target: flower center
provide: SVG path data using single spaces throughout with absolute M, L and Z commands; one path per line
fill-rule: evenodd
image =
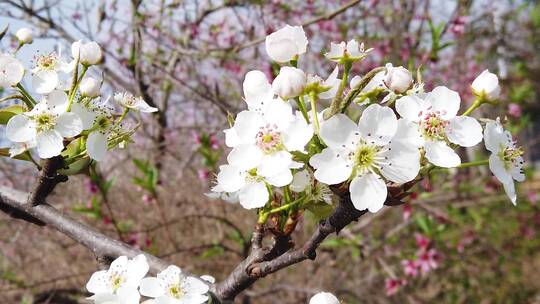
M 184 289 L 180 287 L 178 283 L 177 284 L 171 285 L 168 290 L 169 295 L 174 298 L 177 299 L 181 299 L 185 294 L 185 293 Z
M 350 152 L 348 156 L 349 160 L 353 163 L 353 176 L 358 174 L 362 175 L 369 172 L 376 173 L 381 170 L 383 165 L 391 166 L 386 156 L 380 155 L 391 148 L 381 147 L 374 145 L 369 144 L 362 140 L 357 147 L 356 151 Z
M 56 120 L 56 116 L 51 114 L 46 113 L 42 113 L 42 114 L 37 115 L 34 119 L 37 125 L 36 128 L 38 132 L 46 131 L 51 129 L 54 127 Z
M 425 114 L 423 118 L 420 122 L 424 135 L 429 138 L 437 140 L 445 140 L 445 129 L 449 122 L 441 117 L 441 111 L 436 111 L 434 112 L 429 112 Z M 422 112 L 419 113 L 422 115 Z
M 95 127 L 100 131 L 104 132 L 107 131 L 107 130 L 111 124 L 111 121 L 105 116 L 103 115 L 101 115 L 97 117 L 94 122 Z
M 38 68 L 42 70 L 54 70 L 54 68 L 56 65 L 57 59 L 55 54 L 53 53 L 52 53 L 48 55 L 44 55 L 38 58 L 37 63 Z
M 259 148 L 266 153 L 271 153 L 276 151 L 280 149 L 282 145 L 281 134 L 278 130 L 276 125 L 267 124 L 267 125 L 260 128 L 255 137 L 256 139 L 256 143 Z
M 122 276 L 116 273 L 112 273 L 110 277 L 110 283 L 113 290 L 113 292 L 115 292 L 120 288 L 122 284 L 125 280 Z
M 503 161 L 506 169 L 508 170 L 512 167 L 510 166 L 516 167 L 514 166 L 522 165 L 522 163 L 517 163 L 519 157 L 521 157 L 524 153 L 521 147 L 517 147 L 517 148 L 509 146 L 507 146 L 498 153 L 499 158 Z

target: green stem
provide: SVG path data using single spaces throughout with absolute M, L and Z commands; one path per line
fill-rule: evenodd
M 347 84 L 349 74 L 350 70 L 352 67 L 352 63 L 350 62 L 345 62 L 344 65 L 344 70 L 341 81 L 340 85 L 332 102 L 330 107 L 330 111 L 333 113 L 337 113 L 342 100 L 343 100 L 343 92 Z
M 318 135 L 320 130 L 320 127 L 318 119 L 316 100 L 316 93 L 314 92 L 310 92 L 309 96 L 310 96 L 311 105 L 311 109 L 313 118 L 314 129 L 314 133 Z
M 488 165 L 489 164 L 489 160 L 487 159 L 483 160 L 475 161 L 471 162 L 463 163 L 462 164 L 457 167 L 459 168 L 464 168 L 480 166 Z
M 462 114 L 462 116 L 466 116 L 470 115 L 473 111 L 480 107 L 483 103 L 480 99 L 475 99 L 475 100 L 471 106 Z
M 124 108 L 124 110 L 120 117 L 117 120 L 114 124 L 114 126 L 118 126 L 124 119 L 129 111 L 129 108 Z
M 305 196 L 303 196 L 290 203 L 286 204 L 283 205 L 262 213 L 264 217 L 265 216 L 267 217 L 271 214 L 283 211 L 288 210 L 292 207 L 297 205 L 302 202 L 305 198 Z
M 307 110 L 305 106 L 304 99 L 303 95 L 301 95 L 296 98 L 295 99 L 297 105 L 303 116 L 308 124 L 309 124 L 309 117 L 307 113 Z
M 23 100 L 29 109 L 31 110 L 37 103 L 33 98 L 27 91 L 20 82 L 16 86 L 24 97 L 25 97 Z
M 73 80 L 74 82 L 70 91 L 69 100 L 67 111 L 69 112 L 71 109 L 72 103 L 73 103 L 76 92 L 80 84 L 88 69 L 88 66 L 84 65 L 83 66 L 81 71 L 81 75 L 79 78 L 76 71 L 77 71 L 77 66 L 75 69 Z

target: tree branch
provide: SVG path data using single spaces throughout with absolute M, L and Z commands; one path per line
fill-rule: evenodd
M 131 257 L 141 254 L 145 255 L 152 270 L 157 272 L 165 268 L 169 265 L 166 261 L 160 259 L 107 236 L 82 223 L 78 222 L 45 203 L 34 206 L 26 201 L 26 193 L 0 185 L 0 207 L 1 211 L 12 210 L 5 213 L 15 218 L 22 219 L 40 225 L 45 225 L 58 231 L 91 250 L 102 262 L 103 259 L 112 260 L 119 256 L 123 255 Z

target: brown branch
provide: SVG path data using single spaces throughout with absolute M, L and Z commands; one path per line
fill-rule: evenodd
M 67 176 L 59 174 L 56 172 L 64 166 L 64 161 L 62 156 L 57 156 L 52 158 L 45 160 L 43 167 L 42 167 L 35 186 L 34 189 L 28 198 L 28 203 L 35 206 L 44 203 L 48 195 L 53 191 L 57 184 L 67 181 Z
M 132 257 L 142 253 L 146 256 L 151 268 L 155 272 L 159 271 L 168 266 L 167 262 L 130 246 L 107 236 L 82 223 L 76 221 L 48 204 L 44 203 L 34 206 L 27 202 L 25 193 L 4 186 L 0 186 L 0 209 L 4 210 L 7 209 L 16 210 L 19 214 L 15 218 L 31 221 L 29 222 L 45 224 L 49 227 L 58 231 L 91 250 L 95 255 L 101 259 L 105 258 L 111 260 L 122 255 Z M 11 215 L 14 213 L 7 213 Z

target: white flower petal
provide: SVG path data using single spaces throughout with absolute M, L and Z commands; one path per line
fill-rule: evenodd
M 489 158 L 489 167 L 491 171 L 500 182 L 504 184 L 507 183 L 513 182 L 513 179 L 511 173 L 506 169 L 505 164 L 500 158 L 499 156 L 495 154 L 491 154 Z
M 228 164 L 234 165 L 241 169 L 246 170 L 252 169 L 258 166 L 261 162 L 263 158 L 263 153 L 257 146 L 250 144 L 237 145 L 232 151 L 231 151 L 227 157 Z
M 233 128 L 238 138 L 238 143 L 247 144 L 255 142 L 255 137 L 260 128 L 264 123 L 264 119 L 258 114 L 254 112 L 246 111 L 241 111 L 237 116 Z
M 288 170 L 292 162 L 292 156 L 289 152 L 285 151 L 279 151 L 273 153 L 264 155 L 257 169 L 257 173 L 262 176 L 267 177 L 271 177 L 285 170 Z
M 432 92 L 428 93 L 426 99 L 432 106 L 432 111 L 439 111 L 442 118 L 448 120 L 455 117 L 460 107 L 461 100 L 458 92 L 451 90 L 443 86 L 439 86 L 434 88 Z
M 391 149 L 382 154 L 389 159 L 385 159 L 386 165 L 381 165 L 381 173 L 386 179 L 396 183 L 404 183 L 413 180 L 418 175 L 420 168 L 420 151 L 415 147 L 408 147 L 400 143 L 392 142 Z
M 362 176 L 359 176 L 353 179 L 349 187 L 350 191 L 351 201 L 356 209 L 361 211 L 367 209 L 369 212 L 374 213 L 380 210 L 383 206 L 387 196 L 387 188 L 385 182 L 379 176 L 372 173 L 368 173 Z
M 449 120 L 449 124 L 445 127 L 445 132 L 449 141 L 453 143 L 457 144 L 463 147 L 471 147 L 481 142 L 482 138 L 482 128 L 479 122 L 475 118 L 467 116 L 457 116 Z
M 406 119 L 400 118 L 397 123 L 398 127 L 393 139 L 392 138 L 392 143 L 400 143 L 406 146 L 410 146 L 414 147 L 419 148 L 424 146 L 425 140 L 419 130 L 417 124 Z
M 157 278 L 163 281 L 166 285 L 170 284 L 175 283 L 180 279 L 181 273 L 182 272 L 180 268 L 174 265 L 171 265 L 157 274 Z
M 414 122 L 418 122 L 426 111 L 429 108 L 430 104 L 424 100 L 416 96 L 404 96 L 396 100 L 396 110 L 401 117 Z
M 241 189 L 246 183 L 246 177 L 245 172 L 236 166 L 230 165 L 225 165 L 220 167 L 220 171 L 217 176 L 217 181 L 219 186 L 222 187 L 223 191 L 228 192 L 235 192 Z
M 46 99 L 47 112 L 48 111 L 50 111 L 55 114 L 59 115 L 65 112 L 66 112 L 69 102 L 69 100 L 67 94 L 63 91 L 57 90 L 53 90 L 55 91 L 50 92 Z
M 295 118 L 293 114 L 291 105 L 279 99 L 273 99 L 265 104 L 264 115 L 264 119 L 267 124 L 274 125 L 280 130 L 285 130 L 288 126 Z
M 104 134 L 98 131 L 94 131 L 89 134 L 87 139 L 86 146 L 87 152 L 89 157 L 97 161 L 102 161 L 105 157 L 107 153 L 108 149 L 107 134 Z
M 98 271 L 93 273 L 86 285 L 86 288 L 90 293 L 97 294 L 110 292 L 111 290 L 109 287 L 109 278 L 106 270 L 101 270 L 103 271 Z
M 66 138 L 74 137 L 82 132 L 83 128 L 83 124 L 81 118 L 76 114 L 71 112 L 67 112 L 59 116 L 56 122 L 55 129 L 60 135 Z
M 349 118 L 343 114 L 336 114 L 329 119 L 321 123 L 320 133 L 320 137 L 328 147 L 335 148 L 345 148 L 353 149 L 357 144 L 360 137 L 360 132 L 357 125 Z
M 360 132 L 363 138 L 369 143 L 380 145 L 385 145 L 393 138 L 397 130 L 397 119 L 392 109 L 388 107 L 384 107 L 377 104 L 372 104 L 364 110 L 358 124 Z
M 37 94 L 47 94 L 53 91 L 58 86 L 59 80 L 57 72 L 53 70 L 41 70 L 33 75 L 32 80 L 32 85 Z
M 264 182 L 257 182 L 255 183 L 249 183 L 239 191 L 239 201 L 242 206 L 247 209 L 261 208 L 266 204 L 269 199 L 269 194 Z
M 336 152 L 329 148 L 325 148 L 322 152 L 311 157 L 310 161 L 310 165 L 314 167 L 316 170 L 314 174 L 315 178 L 319 181 L 330 185 L 337 184 L 346 181 L 350 176 L 352 172 L 352 167 L 345 158 L 344 151 L 340 151 L 343 153 Z
M 148 278 L 143 278 L 140 285 L 140 291 L 141 295 L 148 297 L 156 298 L 164 295 L 165 293 L 165 285 L 163 281 L 155 277 L 146 277 Z
M 6 128 L 6 135 L 9 140 L 13 142 L 17 142 L 21 143 L 33 140 L 36 136 L 36 131 L 34 123 L 27 117 L 23 114 L 19 114 L 12 117 L 8 122 Z
M 200 294 L 204 294 L 208 292 L 209 290 L 209 286 L 202 281 L 196 278 L 192 277 L 186 277 L 184 281 L 184 288 L 190 293 Z
M 461 160 L 458 154 L 452 149 L 444 142 L 440 141 L 426 141 L 425 145 L 426 157 L 431 163 L 437 166 L 447 168 L 457 167 L 461 164 Z
M 501 147 L 506 147 L 508 142 L 507 134 L 505 133 L 503 128 L 499 121 L 491 121 L 486 124 L 484 132 L 484 142 L 487 150 L 493 153 L 497 154 L 501 149 Z
M 234 128 L 224 129 L 225 137 L 225 143 L 227 147 L 234 147 L 240 144 L 241 144 L 239 137 Z
M 515 189 L 515 185 L 513 180 L 510 180 L 510 181 L 503 183 L 503 185 L 505 192 L 511 201 L 513 205 L 516 205 L 517 203 L 517 197 Z
M 4 54 L 0 54 L 0 87 L 7 87 L 14 86 L 21 82 L 25 72 L 24 67 L 20 61 L 13 56 Z
M 276 187 L 281 187 L 285 186 L 289 184 L 293 181 L 293 176 L 290 169 L 286 169 L 272 176 L 268 177 L 266 177 L 266 181 L 270 184 Z
M 320 292 L 316 294 L 310 299 L 309 304 L 340 304 L 340 301 L 332 294 L 328 292 Z
M 296 115 L 296 118 L 291 122 L 283 133 L 283 143 L 288 151 L 304 151 L 307 143 L 312 139 L 313 135 L 313 129 L 305 120 L 302 115 Z
M 311 182 L 311 178 L 309 172 L 306 170 L 303 170 L 296 172 L 293 177 L 293 180 L 290 186 L 291 191 L 296 192 L 303 192 L 306 188 Z
M 113 303 L 117 302 L 123 304 L 139 304 L 140 299 L 140 295 L 138 289 L 137 291 L 137 287 L 131 287 L 121 286 L 116 292 L 116 294 L 118 299 L 117 301 L 113 301 Z M 102 303 L 105 304 L 107 303 Z
M 37 148 L 38 154 L 40 158 L 45 159 L 53 157 L 59 155 L 64 148 L 62 136 L 58 132 L 54 130 L 48 130 L 50 131 L 45 131 L 37 134 L 36 140 L 37 144 Z
M 94 121 L 94 120 L 97 116 L 96 112 L 90 111 L 87 108 L 81 104 L 75 102 L 72 106 L 71 111 L 79 116 L 82 122 L 83 128 L 83 130 L 87 130 L 93 127 Z

